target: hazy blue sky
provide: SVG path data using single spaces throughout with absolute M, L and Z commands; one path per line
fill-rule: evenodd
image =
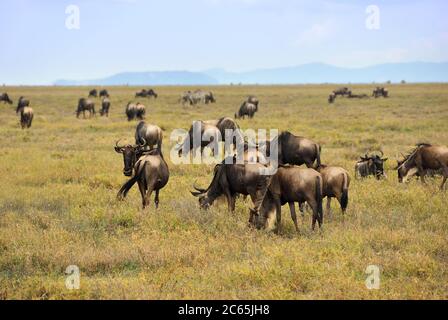
M 341 66 L 356 67 L 388 62 L 429 61 L 435 62 L 448 61 L 448 0 L 417 1 L 413 0 L 344 0 L 338 1 L 304 0 L 63 0 L 0 0 L 0 83 L 15 84 L 50 83 L 57 79 L 82 79 L 99 78 L 124 71 L 181 70 L 202 70 L 212 68 L 222 68 L 233 71 L 296 65 L 313 62 L 322 62 Z M 80 8 L 80 30 L 70 30 L 66 29 L 66 6 L 74 4 Z M 377 5 L 380 10 L 380 30 L 366 29 L 367 5 Z

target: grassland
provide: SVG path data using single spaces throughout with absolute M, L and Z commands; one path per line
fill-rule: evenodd
M 195 178 L 203 186 L 209 182 L 213 167 L 205 165 L 170 165 L 171 175 L 169 184 L 161 193 L 161 206 L 157 212 L 153 207 L 142 212 L 139 192 L 135 187 L 124 202 L 116 201 L 115 194 L 124 181 L 122 157 L 113 151 L 114 142 L 120 138 L 132 142 L 136 123 L 125 121 L 124 106 L 139 88 L 109 87 L 112 103 L 110 118 L 76 119 L 74 112 L 78 98 L 87 94 L 89 88 L 18 87 L 4 88 L 16 102 L 20 94 L 30 98 L 36 114 L 31 130 L 21 130 L 13 106 L 0 104 L 0 298 L 12 299 L 188 299 L 448 299 L 448 192 L 439 192 L 440 178 L 423 187 L 417 180 L 400 186 L 393 168 L 399 152 L 407 152 L 415 143 L 423 141 L 448 145 L 448 85 L 429 84 L 425 85 L 390 85 L 390 99 L 347 100 L 339 99 L 331 106 L 325 100 L 334 86 L 254 86 L 212 87 L 218 102 L 212 105 L 184 108 L 176 102 L 183 87 L 156 87 L 160 99 L 145 103 L 148 109 L 147 120 L 165 129 L 165 155 L 170 153 L 169 133 L 175 128 L 188 128 L 194 119 L 214 119 L 225 115 L 232 116 L 245 96 L 255 94 L 261 99 L 260 111 L 253 120 L 239 120 L 242 128 L 276 128 L 314 139 L 323 146 L 322 158 L 324 163 L 344 166 L 353 175 L 353 167 L 358 156 L 370 148 L 382 148 L 389 159 L 386 165 L 388 179 L 381 181 L 370 179 L 359 181 L 352 179 L 348 212 L 344 219 L 334 201 L 332 216 L 326 216 L 323 233 L 310 233 L 310 213 L 300 222 L 301 236 L 296 234 L 286 206 L 284 210 L 282 235 L 247 229 L 249 203 L 239 199 L 235 216 L 229 215 L 224 207 L 216 207 L 207 212 L 199 211 L 196 199 L 188 193 Z M 78 265 L 81 271 L 81 286 L 79 290 L 66 290 L 64 272 L 68 265 Z M 380 290 L 367 290 L 365 284 L 367 265 L 378 265 L 381 270 Z M 373 86 L 353 86 L 353 92 L 370 93 Z

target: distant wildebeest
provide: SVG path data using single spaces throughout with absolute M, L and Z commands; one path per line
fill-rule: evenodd
M 333 92 L 331 93 L 330 94 L 328 98 L 328 102 L 330 103 L 334 103 L 334 102 L 336 98 L 336 94 Z
M 354 94 L 350 91 L 349 90 L 347 97 L 350 98 L 354 98 L 363 99 L 368 98 L 370 97 L 366 94 Z
M 397 169 L 399 182 L 402 183 L 409 174 L 417 170 L 422 183 L 425 183 L 426 172 L 428 169 L 433 170 L 442 170 L 443 180 L 440 188 L 443 190 L 446 181 L 448 177 L 448 148 L 444 146 L 438 146 L 420 142 L 412 152 L 403 159 Z
M 108 91 L 105 89 L 101 90 L 99 93 L 99 97 L 101 98 L 108 97 L 106 98 L 110 97 Z
M 348 95 L 350 90 L 346 87 L 342 87 L 342 88 L 337 89 L 333 91 L 334 95 L 336 96 L 340 95 L 343 96 Z
M 278 164 L 290 164 L 299 166 L 305 164 L 309 168 L 315 168 L 320 166 L 321 162 L 320 156 L 321 152 L 321 146 L 312 140 L 302 137 L 293 135 L 293 134 L 287 131 L 283 131 L 275 138 L 271 141 L 266 141 L 266 152 L 267 156 L 270 156 L 270 144 L 277 143 L 278 149 Z
M 359 161 L 355 164 L 355 179 L 363 178 L 367 177 L 371 175 L 375 176 L 378 180 L 386 176 L 384 172 L 384 164 L 389 158 L 383 158 L 384 155 L 382 151 L 380 151 L 381 155 L 375 154 L 377 155 L 370 155 L 366 154 L 365 156 L 361 156 Z
M 257 107 L 257 111 L 258 111 L 259 103 L 259 99 L 255 96 L 252 95 L 248 96 L 245 102 L 253 104 Z
M 187 104 L 191 105 L 195 105 L 201 103 L 206 104 L 213 103 L 217 102 L 212 92 L 209 91 L 197 90 L 193 92 L 189 91 L 186 92 L 181 96 L 180 101 L 183 105 Z
M 156 92 L 152 89 L 146 90 L 147 89 L 142 89 L 141 91 L 136 93 L 135 97 L 146 97 L 150 98 L 152 97 L 156 99 L 157 99 L 158 96 Z
M 346 210 L 348 203 L 348 193 L 350 182 L 350 178 L 348 172 L 344 168 L 340 167 L 332 166 L 328 166 L 321 164 L 322 165 L 316 169 L 321 175 L 323 179 L 323 192 L 322 196 L 327 198 L 327 213 L 329 214 L 331 210 L 331 198 L 336 198 L 341 206 L 342 213 L 344 214 Z
M 276 174 L 271 177 L 269 186 L 262 200 L 255 201 L 260 204 L 258 208 L 250 209 L 250 222 L 259 228 L 266 228 L 271 215 L 274 211 L 275 213 L 278 231 L 281 226 L 281 206 L 287 203 L 289 204 L 291 216 L 297 232 L 299 231 L 295 209 L 295 202 L 302 204 L 306 202 L 311 208 L 313 212 L 312 221 L 312 229 L 314 230 L 317 221 L 321 229 L 323 222 L 323 210 L 322 206 L 323 186 L 323 180 L 321 174 L 312 168 L 301 168 L 289 165 L 279 167 Z
M 19 110 L 20 112 L 20 121 L 22 129 L 29 128 L 31 127 L 34 115 L 33 113 L 33 109 L 30 107 L 24 107 Z
M 0 102 L 8 103 L 9 104 L 13 104 L 13 101 L 12 101 L 7 93 L 1 93 L 0 96 Z
M 88 97 L 97 97 L 98 95 L 98 91 L 96 89 L 92 89 L 89 93 Z
M 102 101 L 102 109 L 100 110 L 100 114 L 101 116 L 105 115 L 107 118 L 109 115 L 109 111 L 111 104 L 110 99 L 108 97 L 104 97 Z
M 236 122 L 232 119 L 227 117 L 222 118 L 217 120 L 199 121 L 198 122 L 200 133 L 201 142 L 197 145 L 194 145 L 194 128 L 193 124 L 190 128 L 187 136 L 180 147 L 178 153 L 180 157 L 184 151 L 188 152 L 193 151 L 193 155 L 197 151 L 192 149 L 201 147 L 201 153 L 203 152 L 204 148 L 208 146 L 212 149 L 214 155 L 214 151 L 218 149 L 219 142 L 224 141 L 225 143 L 226 135 L 226 130 L 230 130 L 234 135 L 231 143 L 235 148 L 237 143 L 237 139 L 243 140 L 242 135 Z
M 255 104 L 245 101 L 240 107 L 237 113 L 235 113 L 234 117 L 237 119 L 243 118 L 244 119 L 247 115 L 251 120 L 256 112 L 257 112 L 258 108 Z
M 21 96 L 18 101 L 18 104 L 16 109 L 16 113 L 19 113 L 20 109 L 25 108 L 23 107 L 28 107 L 30 106 L 30 102 L 27 98 L 26 100 L 23 96 Z
M 89 99 L 84 98 L 80 98 L 82 99 L 79 99 L 78 105 L 76 113 L 78 119 L 82 111 L 83 115 L 83 118 L 86 118 L 85 113 L 85 111 L 89 111 L 89 116 L 90 118 L 94 116 L 95 114 L 95 106 L 93 101 Z
M 125 198 L 128 192 L 136 182 L 137 183 L 142 197 L 142 205 L 144 210 L 149 205 L 151 194 L 155 191 L 155 196 L 154 200 L 156 209 L 158 208 L 159 202 L 159 193 L 161 189 L 165 187 L 168 182 L 170 173 L 166 162 L 160 149 L 154 149 L 147 151 L 143 151 L 143 154 L 137 159 L 136 153 L 139 152 L 135 149 L 141 147 L 119 147 L 117 146 L 115 150 L 119 153 L 122 153 L 124 158 L 124 168 L 123 172 L 127 173 L 131 173 L 134 168 L 134 176 L 123 185 L 117 194 L 117 198 L 121 199 Z
M 383 87 L 376 87 L 373 91 L 373 92 L 372 96 L 376 98 L 381 97 L 387 98 L 389 96 L 388 89 Z
M 133 120 L 134 119 L 143 120 L 144 116 L 146 112 L 146 109 L 144 105 L 138 102 L 137 104 L 136 104 L 129 102 L 126 107 L 125 112 L 129 121 Z
M 135 140 L 137 145 L 141 145 L 143 144 L 151 149 L 155 146 L 159 149 L 163 148 L 162 147 L 163 133 L 161 128 L 155 125 L 144 123 L 146 122 L 142 121 L 137 124 L 135 135 Z
M 233 163 L 226 164 L 222 163 L 215 166 L 213 179 L 207 189 L 200 188 L 196 186 L 193 186 L 196 191 L 192 192 L 192 195 L 199 198 L 199 203 L 201 208 L 205 209 L 212 205 L 217 198 L 225 195 L 227 202 L 229 211 L 234 213 L 235 209 L 236 195 L 249 195 L 256 206 L 256 199 L 261 199 L 263 195 L 261 193 L 265 192 L 270 177 L 261 174 L 262 170 L 266 168 L 263 164 L 256 163 L 237 164 Z M 229 161 L 222 161 L 227 163 Z

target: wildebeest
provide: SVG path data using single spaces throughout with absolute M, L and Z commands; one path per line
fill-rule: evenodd
M 300 136 L 296 136 L 287 131 L 283 131 L 275 138 L 271 141 L 266 141 L 266 152 L 267 156 L 270 156 L 270 144 L 277 143 L 278 147 L 278 164 L 291 164 L 299 166 L 305 164 L 308 168 L 320 166 L 321 162 L 320 156 L 321 152 L 321 146 L 315 142 L 309 139 Z
M 104 97 L 102 101 L 102 109 L 100 110 L 100 114 L 101 116 L 106 115 L 108 118 L 109 114 L 109 110 L 111 105 L 110 99 L 108 97 Z
M 266 168 L 263 164 L 253 163 L 237 164 L 233 163 L 223 164 L 228 161 L 223 161 L 223 163 L 216 165 L 214 169 L 214 175 L 212 181 L 207 189 L 200 188 L 196 186 L 193 186 L 196 191 L 190 193 L 199 199 L 200 207 L 205 209 L 212 205 L 215 200 L 222 196 L 226 196 L 229 211 L 234 213 L 235 207 L 236 195 L 249 195 L 257 208 L 256 199 L 261 199 L 268 185 L 269 177 L 261 174 L 262 170 Z
M 27 98 L 26 100 L 23 96 L 21 96 L 18 101 L 18 104 L 16 109 L 16 113 L 19 113 L 20 109 L 25 108 L 23 107 L 28 107 L 30 106 L 30 102 Z
M 93 101 L 89 99 L 84 98 L 80 98 L 82 99 L 79 99 L 78 105 L 76 113 L 77 118 L 79 118 L 79 116 L 81 113 L 82 112 L 83 113 L 83 117 L 86 118 L 85 113 L 85 111 L 89 111 L 89 116 L 90 118 L 95 115 L 95 106 Z
M 216 100 L 212 92 L 208 91 L 199 90 L 193 91 L 195 92 L 188 91 L 182 94 L 180 101 L 183 105 L 187 104 L 191 105 L 195 105 L 201 103 L 207 104 L 216 102 Z
M 322 206 L 323 186 L 323 180 L 321 174 L 312 168 L 301 168 L 289 165 L 279 167 L 276 174 L 271 177 L 269 186 L 262 200 L 256 202 L 259 204 L 258 213 L 256 209 L 250 209 L 250 221 L 259 228 L 263 227 L 267 227 L 267 223 L 272 212 L 275 212 L 277 224 L 277 231 L 281 226 L 281 206 L 287 203 L 289 204 L 291 216 L 297 232 L 299 231 L 295 209 L 295 202 L 302 204 L 306 202 L 309 204 L 313 212 L 312 221 L 312 229 L 314 230 L 317 221 L 321 229 L 323 222 L 323 210 Z
M 22 129 L 29 128 L 31 127 L 34 115 L 33 113 L 33 109 L 30 107 L 24 107 L 20 109 L 20 121 Z
M 146 112 L 146 109 L 144 105 L 138 102 L 137 104 L 136 104 L 129 102 L 126 107 L 125 112 L 129 121 L 136 119 L 143 120 L 144 116 Z
M 149 98 L 154 97 L 156 100 L 158 96 L 156 92 L 152 89 L 146 90 L 147 89 L 142 89 L 141 91 L 136 93 L 135 97 L 147 97 Z
M 244 119 L 247 115 L 251 120 L 256 112 L 257 112 L 258 108 L 255 104 L 245 101 L 240 107 L 237 113 L 235 113 L 234 117 L 237 119 L 243 118 Z
M 343 87 L 338 89 L 337 89 L 333 91 L 334 95 L 336 96 L 340 95 L 343 96 L 348 95 L 349 91 L 349 88 L 345 87 Z
M 89 93 L 88 97 L 97 97 L 98 95 L 98 91 L 96 89 L 92 89 Z
M 12 101 L 7 93 L 1 93 L 0 96 L 0 102 L 8 103 L 9 104 L 13 104 L 13 101 Z
M 327 212 L 329 215 L 331 208 L 331 198 L 336 198 L 341 206 L 342 213 L 344 214 L 346 210 L 348 203 L 348 191 L 350 183 L 350 178 L 348 172 L 344 168 L 340 167 L 333 166 L 329 166 L 321 164 L 322 165 L 316 169 L 321 175 L 323 179 L 323 192 L 322 196 L 327 198 Z
M 372 96 L 376 98 L 381 97 L 387 98 L 389 96 L 388 89 L 383 87 L 376 87 L 373 91 Z
M 107 90 L 106 89 L 102 89 L 99 93 L 99 97 L 102 98 L 107 97 L 108 99 L 109 95 L 109 94 Z
M 155 191 L 155 196 L 154 200 L 156 209 L 158 208 L 159 202 L 159 193 L 161 189 L 165 187 L 168 182 L 170 173 L 166 162 L 160 149 L 153 149 L 148 151 L 144 151 L 142 156 L 137 159 L 135 149 L 131 147 L 132 148 L 119 149 L 115 151 L 123 154 L 125 167 L 123 171 L 126 172 L 132 172 L 132 168 L 134 168 L 134 176 L 123 185 L 117 194 L 117 198 L 121 199 L 125 198 L 128 192 L 136 182 L 137 183 L 142 197 L 142 205 L 144 210 L 149 205 L 151 194 Z
M 336 94 L 333 92 L 331 93 L 330 94 L 328 98 L 328 102 L 330 103 L 333 103 L 334 102 L 336 98 Z
M 384 172 L 384 164 L 389 158 L 383 158 L 384 155 L 382 151 L 380 151 L 381 155 L 375 154 L 377 155 L 371 155 L 365 154 L 365 156 L 361 156 L 359 161 L 355 164 L 355 179 L 363 178 L 367 177 L 371 175 L 375 176 L 378 180 L 386 176 Z
M 137 124 L 135 135 L 135 140 L 137 145 L 145 145 L 151 149 L 155 146 L 159 149 L 163 148 L 162 147 L 163 133 L 161 128 L 157 126 L 152 124 L 148 124 L 142 121 Z
M 443 180 L 440 188 L 443 189 L 448 176 L 448 148 L 444 146 L 438 146 L 425 143 L 419 143 L 416 147 L 410 154 L 406 156 L 397 169 L 399 182 L 402 183 L 406 177 L 411 171 L 416 169 L 422 182 L 425 183 L 425 177 L 427 169 L 436 170 L 443 169 Z
M 237 139 L 243 139 L 242 135 L 236 122 L 232 119 L 227 117 L 223 117 L 223 118 L 216 120 L 198 121 L 200 132 L 200 136 L 201 140 L 198 145 L 194 145 L 194 128 L 193 124 L 190 128 L 187 136 L 180 147 L 178 153 L 180 157 L 184 151 L 189 152 L 194 148 L 201 147 L 201 153 L 203 152 L 204 148 L 208 146 L 212 148 L 213 152 L 217 150 L 219 142 L 225 141 L 226 137 L 226 130 L 231 130 L 232 134 L 234 132 L 233 141 L 230 143 L 236 147 Z M 193 154 L 195 154 L 197 150 L 193 150 Z

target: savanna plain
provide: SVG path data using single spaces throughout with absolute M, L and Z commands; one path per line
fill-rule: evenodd
M 350 99 L 338 98 L 334 104 L 328 104 L 327 96 L 338 85 L 262 86 L 217 86 L 203 89 L 211 90 L 218 101 L 214 104 L 184 107 L 178 101 L 181 93 L 194 87 L 154 87 L 160 97 L 156 100 L 134 99 L 137 87 L 108 87 L 112 102 L 109 118 L 76 119 L 75 112 L 78 98 L 88 96 L 89 87 L 2 87 L 14 101 L 14 105 L 0 104 L 0 297 L 4 299 L 448 299 L 448 191 L 439 191 L 441 178 L 429 179 L 427 186 L 414 179 L 399 185 L 395 168 L 400 152 L 407 153 L 418 142 L 448 145 L 448 84 L 404 84 L 388 86 L 390 98 Z M 336 200 L 332 202 L 332 214 L 324 216 L 324 230 L 311 232 L 311 213 L 307 212 L 299 219 L 300 235 L 296 233 L 286 205 L 283 209 L 281 234 L 248 228 L 250 200 L 238 199 L 235 215 L 228 213 L 226 207 L 217 205 L 206 211 L 199 210 L 197 199 L 190 194 L 194 181 L 206 187 L 213 175 L 213 165 L 174 165 L 169 158 L 171 148 L 170 133 L 177 128 L 189 129 L 193 120 L 208 120 L 233 115 L 241 103 L 250 93 L 260 99 L 259 111 L 252 120 L 237 120 L 242 129 L 279 129 L 310 138 L 322 145 L 322 163 L 346 167 L 352 179 L 347 213 L 343 217 Z M 124 201 L 117 201 L 116 192 L 127 179 L 122 173 L 124 159 L 113 150 L 116 140 L 133 144 L 136 121 L 128 122 L 123 112 L 128 101 L 140 101 L 147 106 L 146 121 L 161 126 L 164 131 L 163 151 L 170 167 L 170 181 L 160 194 L 160 207 L 142 210 L 138 187 L 134 187 Z M 387 178 L 379 181 L 373 178 L 354 180 L 354 164 L 367 150 L 380 150 L 389 158 L 385 165 Z M 16 100 L 22 95 L 29 99 L 35 115 L 32 127 L 22 131 L 15 113 Z M 65 270 L 70 265 L 77 265 L 80 271 L 80 290 L 67 290 Z M 380 267 L 380 288 L 371 290 L 366 288 L 366 269 L 370 264 Z M 352 92 L 371 94 L 374 85 L 353 85 Z M 97 112 L 101 101 L 95 99 Z

